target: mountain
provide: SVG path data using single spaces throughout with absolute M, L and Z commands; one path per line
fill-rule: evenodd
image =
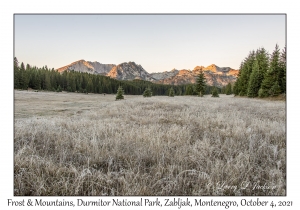
M 116 66 L 117 65 L 111 64 L 102 64 L 98 62 L 94 62 L 82 60 L 80 60 L 58 69 L 56 69 L 60 72 L 62 72 L 66 70 L 70 71 L 74 70 L 73 71 L 85 72 L 93 74 L 101 74 L 106 75 L 112 68 Z
M 157 80 L 150 76 L 150 74 L 146 71 L 144 69 L 141 65 L 138 65 L 134 62 L 124 62 L 112 68 L 107 74 L 107 76 L 120 80 L 129 80 L 138 79 L 150 81 L 154 81 Z
M 202 69 L 206 78 L 207 82 L 208 85 L 221 87 L 226 85 L 229 83 L 235 82 L 239 71 L 237 70 L 232 69 L 229 67 L 219 67 L 214 64 L 211 65 L 207 67 L 201 66 L 196 66 L 193 71 L 184 69 L 182 70 L 174 70 L 174 69 L 168 72 L 156 73 L 149 74 L 153 77 L 158 78 L 160 79 L 156 83 L 165 84 L 178 85 L 192 83 L 196 83 L 197 77 Z
M 216 72 L 209 70 L 204 70 L 203 68 L 199 68 L 195 67 L 194 71 L 184 69 L 179 71 L 178 72 L 175 76 L 169 77 L 165 77 L 165 78 L 158 81 L 156 82 L 162 84 L 179 85 L 192 83 L 196 83 L 197 79 L 197 77 L 199 74 L 201 70 L 203 70 L 206 80 L 206 81 L 208 85 L 221 87 L 236 81 L 236 76 L 228 74 L 227 72 L 231 71 L 229 69 L 228 71 L 223 73 L 224 72 L 216 71 Z
M 170 71 L 167 71 L 149 74 L 142 66 L 137 64 L 134 62 L 125 62 L 118 65 L 112 64 L 102 64 L 98 62 L 94 62 L 82 60 L 79 60 L 61 68 L 57 69 L 59 72 L 68 71 L 74 71 L 85 72 L 93 74 L 99 74 L 107 76 L 114 78 L 118 80 L 132 80 L 137 79 L 149 81 L 160 84 L 166 84 L 179 85 L 183 84 L 196 83 L 197 77 L 201 70 L 203 71 L 207 80 L 207 84 L 209 85 L 221 87 L 226 85 L 229 83 L 235 82 L 239 71 L 232 69 L 229 67 L 219 67 L 214 64 L 206 67 L 202 66 L 197 66 L 192 70 L 188 70 L 184 69 L 180 70 L 174 69 Z
M 157 73 L 151 73 L 150 75 L 156 80 L 161 80 L 172 77 L 178 74 L 179 71 L 175 69 L 174 69 L 170 71 L 166 71 Z

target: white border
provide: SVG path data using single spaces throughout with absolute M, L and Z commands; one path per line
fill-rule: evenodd
M 159 0 L 145 1 L 138 1 L 134 0 L 128 1 L 79 1 L 61 1 L 56 0 L 48 1 L 41 1 L 33 0 L 25 1 L 17 0 L 11 1 L 5 0 L 1 2 L 0 17 L 1 30 L 0 37 L 1 81 L 2 93 L 4 97 L 1 104 L 1 145 L 0 149 L 1 171 L 0 203 L 1 209 L 7 209 L 7 198 L 20 200 L 24 198 L 20 197 L 13 197 L 13 67 L 13 14 L 16 13 L 287 13 L 287 56 L 288 62 L 287 85 L 287 156 L 288 160 L 287 167 L 287 197 L 261 197 L 261 199 L 270 201 L 289 200 L 293 200 L 293 208 L 299 209 L 299 203 L 297 194 L 299 190 L 299 182 L 297 178 L 297 172 L 300 172 L 298 163 L 299 155 L 298 122 L 299 110 L 297 81 L 299 80 L 299 38 L 299 13 L 297 7 L 296 1 L 261 1 L 256 0 L 248 1 L 208 1 L 202 2 L 194 0 L 176 1 L 163 1 Z M 205 199 L 213 198 L 215 200 L 234 200 L 238 201 L 248 197 L 202 197 Z M 76 197 L 64 197 L 68 199 L 76 201 Z M 48 198 L 44 197 L 47 200 L 55 200 L 55 197 Z M 128 197 L 130 200 L 136 199 L 139 197 Z M 163 196 L 159 198 L 163 201 Z M 84 199 L 89 200 L 86 196 Z

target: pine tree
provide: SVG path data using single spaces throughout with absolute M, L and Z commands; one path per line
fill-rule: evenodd
M 28 81 L 29 83 L 27 72 L 26 72 L 24 63 L 22 62 L 20 66 L 19 77 L 19 87 L 22 89 L 27 89 L 28 87 Z
M 231 83 L 228 83 L 225 88 L 225 94 L 227 95 L 231 95 L 232 93 L 232 87 Z
M 171 87 L 169 91 L 169 97 L 174 97 L 174 89 Z
M 205 92 L 206 83 L 206 79 L 204 74 L 202 70 L 201 70 L 198 76 L 196 86 L 197 95 L 201 97 L 203 97 L 203 96 Z
M 259 91 L 259 97 L 266 97 L 272 95 L 276 92 L 276 95 L 278 91 L 277 88 L 277 84 L 279 87 L 279 82 L 281 78 L 279 78 L 281 69 L 279 60 L 280 56 L 279 46 L 276 44 L 274 52 L 273 52 L 271 57 L 270 64 L 268 71 L 267 71 L 263 80 L 261 84 L 261 87 Z M 281 92 L 280 90 L 279 94 Z
M 261 86 L 261 84 L 268 69 L 269 65 L 269 58 L 267 53 L 265 49 L 263 48 L 261 48 L 257 50 L 256 54 L 256 58 L 253 64 L 253 69 L 251 74 L 248 86 L 247 95 L 249 97 L 257 97 L 258 95 L 259 90 Z
M 88 80 L 90 81 L 88 81 L 86 89 L 87 93 L 91 93 L 94 92 L 93 89 L 93 83 L 91 79 Z
M 240 79 L 241 75 L 241 71 L 243 68 L 244 62 L 241 62 L 239 69 L 239 70 L 238 74 L 237 79 L 234 85 L 233 90 L 234 95 L 239 95 L 240 91 L 241 87 L 240 89 L 241 83 Z
M 269 91 L 270 96 L 278 96 L 281 92 L 281 88 L 278 83 L 278 81 L 276 81 L 274 85 L 273 85 Z
M 193 95 L 193 89 L 192 85 L 188 85 L 185 92 L 185 95 Z
M 286 93 L 286 46 L 282 51 L 280 55 L 280 70 L 281 68 L 279 78 L 280 79 L 279 82 L 279 86 L 281 87 L 281 91 L 282 93 Z
M 221 94 L 226 94 L 226 90 L 227 84 L 225 87 L 224 85 L 221 89 Z
M 143 94 L 143 97 L 151 97 L 152 95 L 152 93 L 150 87 L 146 88 Z
M 250 97 L 256 97 L 258 96 L 258 92 L 261 84 L 261 80 L 259 80 L 259 75 L 260 71 L 259 67 L 258 62 L 256 59 L 253 65 L 253 70 L 250 76 L 250 79 L 248 87 L 247 96 Z
M 242 63 L 241 66 L 238 78 L 236 84 L 235 90 L 235 94 L 242 96 L 243 96 L 247 95 L 247 91 L 249 82 L 250 74 L 251 76 L 253 64 L 255 60 L 255 52 L 253 51 L 251 51 L 248 56 Z
M 44 83 L 44 89 L 47 90 L 51 90 L 51 86 L 50 77 L 48 73 L 45 74 Z
M 14 87 L 15 89 L 20 88 L 20 82 L 19 84 L 20 80 L 20 70 L 18 64 L 19 66 L 19 63 L 16 57 L 14 57 Z
M 212 91 L 212 97 L 219 97 L 218 91 L 216 87 L 214 87 Z
M 58 87 L 56 91 L 58 92 L 62 92 L 61 86 L 59 84 Z
M 14 67 L 18 67 L 19 63 L 17 58 L 15 56 L 14 58 Z
M 124 99 L 124 95 L 123 97 L 124 91 L 123 89 L 120 85 L 117 91 L 116 100 L 119 100 Z

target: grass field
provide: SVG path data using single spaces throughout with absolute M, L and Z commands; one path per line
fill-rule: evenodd
M 115 101 L 115 95 L 43 92 L 19 91 L 15 90 L 14 101 L 14 195 L 140 195 L 286 195 L 286 114 L 284 101 L 270 101 L 257 99 L 239 98 L 223 95 L 218 98 L 207 96 L 203 98 L 190 96 L 177 96 L 173 98 L 162 96 L 147 98 L 140 96 L 125 96 L 125 100 Z

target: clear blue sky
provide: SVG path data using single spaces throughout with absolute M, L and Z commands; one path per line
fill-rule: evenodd
M 221 67 L 229 67 L 238 69 L 241 62 L 248 54 L 250 50 L 255 50 L 262 46 L 271 54 L 277 43 L 281 49 L 285 46 L 285 15 L 15 15 L 15 55 L 19 61 L 40 67 L 46 65 L 52 68 L 58 68 L 79 60 L 96 61 L 106 64 L 118 64 L 124 62 L 133 61 L 141 65 L 149 72 L 157 72 L 168 71 L 174 68 L 179 69 L 192 69 L 198 65 L 208 66 L 213 63 Z

